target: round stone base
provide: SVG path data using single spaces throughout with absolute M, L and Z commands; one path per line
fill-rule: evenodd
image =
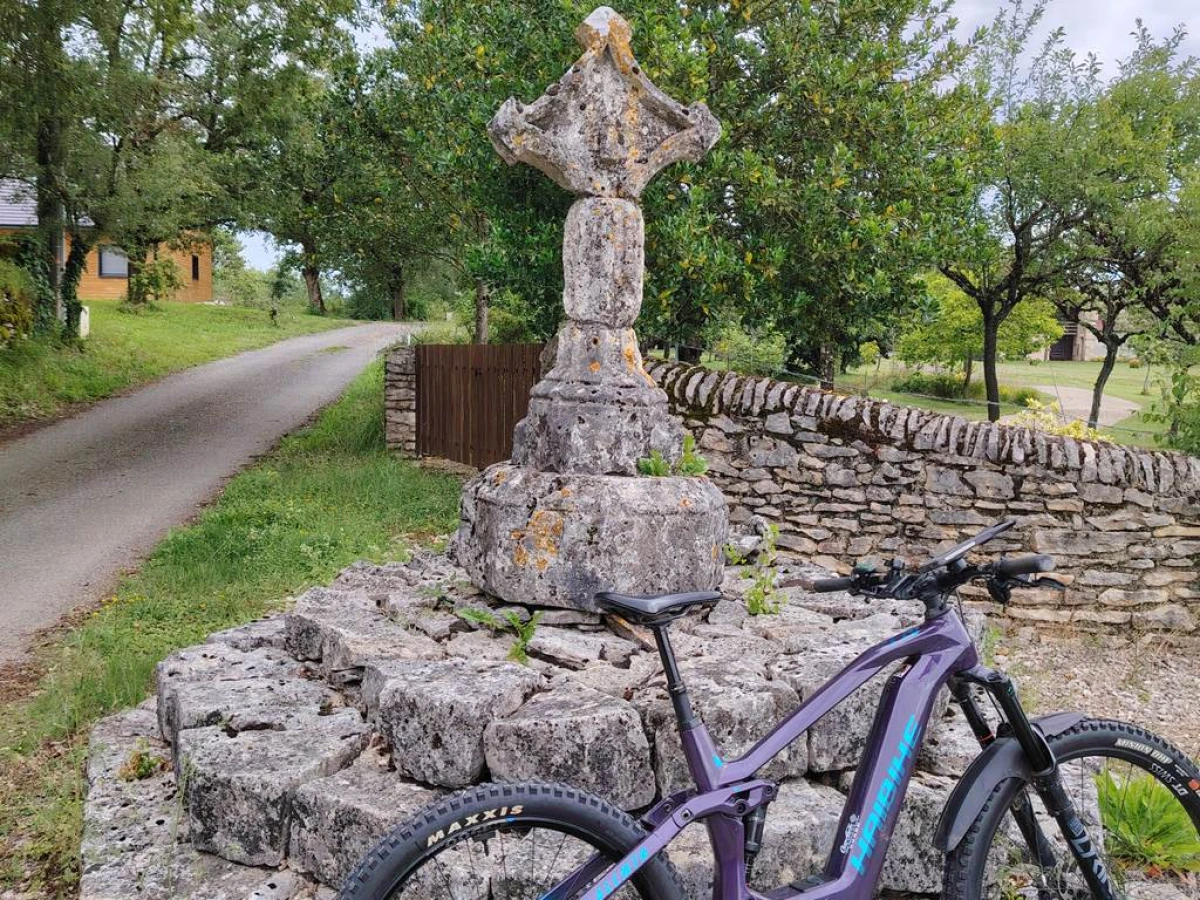
M 719 490 L 705 478 L 666 477 L 661 478 L 545 473 L 501 462 L 487 469 L 464 487 L 456 546 L 457 559 L 478 588 L 510 602 L 589 610 L 594 610 L 594 594 L 604 590 L 641 594 L 714 589 L 721 583 L 727 528 L 726 504 Z

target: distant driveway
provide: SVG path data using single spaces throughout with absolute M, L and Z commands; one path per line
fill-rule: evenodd
M 1067 422 L 1078 420 L 1087 421 L 1090 413 L 1092 401 L 1092 391 L 1081 388 L 1046 385 L 1036 385 L 1034 389 L 1055 399 L 1059 404 L 1062 418 Z M 1110 426 L 1140 411 L 1141 405 L 1106 393 L 1102 399 L 1098 423 L 1098 427 Z
M 218 491 L 228 478 L 337 397 L 380 350 L 404 335 L 407 325 L 374 323 L 299 337 L 178 373 L 130 394 L 99 403 L 82 414 L 0 446 L 0 663 L 20 658 L 31 634 L 112 588 L 120 571 L 136 564 L 172 527 L 185 521 Z

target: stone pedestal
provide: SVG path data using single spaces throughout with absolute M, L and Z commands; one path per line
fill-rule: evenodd
M 638 593 L 711 589 L 721 582 L 727 511 L 722 493 L 707 479 L 674 477 L 638 479 L 620 476 L 548 473 L 502 463 L 490 467 L 464 489 L 457 556 L 474 583 L 490 593 L 513 602 L 591 609 L 594 593 L 604 590 Z
M 591 610 L 596 591 L 659 593 L 713 588 L 720 583 L 727 526 L 725 500 L 705 477 L 639 477 L 638 462 L 657 452 L 672 463 L 681 455 L 683 426 L 667 412 L 667 398 L 645 371 L 633 326 L 641 307 L 644 269 L 644 220 L 636 199 L 653 175 L 675 160 L 698 160 L 719 137 L 719 125 L 702 103 L 684 107 L 658 90 L 644 75 L 630 51 L 630 26 L 609 8 L 599 8 L 576 31 L 585 53 L 565 76 L 529 107 L 507 100 L 489 127 L 489 136 L 505 161 L 532 164 L 578 196 L 566 220 L 563 249 L 566 322 L 558 333 L 555 363 L 533 390 L 527 415 L 516 427 L 512 462 L 489 468 L 464 488 L 456 554 L 478 588 L 512 602 Z

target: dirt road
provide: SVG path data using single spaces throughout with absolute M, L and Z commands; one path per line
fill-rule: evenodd
M 406 325 L 375 323 L 295 338 L 179 373 L 123 397 L 102 402 L 79 415 L 0 446 L 0 664 L 21 657 L 30 635 L 111 588 L 120 571 L 136 564 L 172 526 L 185 521 L 235 473 L 339 395 L 381 349 L 403 336 Z

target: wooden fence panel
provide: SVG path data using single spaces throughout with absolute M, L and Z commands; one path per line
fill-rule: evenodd
M 540 378 L 540 358 L 543 344 L 510 344 L 506 345 L 419 345 L 416 349 L 417 421 L 417 450 L 420 455 L 438 456 L 480 468 L 511 458 L 512 434 L 516 424 L 526 413 L 530 391 Z

